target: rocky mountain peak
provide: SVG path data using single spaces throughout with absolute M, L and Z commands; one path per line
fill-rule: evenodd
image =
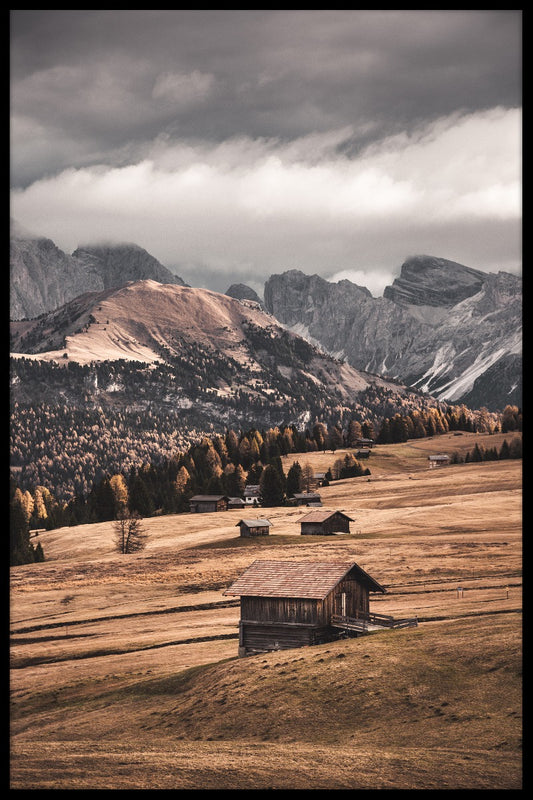
M 87 269 L 98 273 L 101 277 L 104 288 L 122 285 L 127 282 L 148 279 L 152 279 L 162 283 L 186 285 L 184 281 L 165 267 L 155 258 L 140 246 L 129 243 L 122 244 L 111 244 L 87 245 L 77 248 L 72 256 L 85 265 Z
M 10 318 L 14 320 L 35 317 L 58 308 L 67 302 L 85 293 L 122 285 L 130 281 L 152 279 L 161 282 L 186 286 L 182 279 L 168 270 L 142 248 L 132 244 L 87 246 L 80 247 L 71 255 L 66 254 L 50 239 L 33 234 L 23 229 L 15 220 L 11 220 L 10 265 Z
M 401 267 L 400 276 L 394 280 L 393 284 L 385 288 L 383 297 L 401 305 L 422 305 L 438 307 L 451 307 L 480 291 L 487 277 L 487 273 L 441 258 L 425 255 L 415 255 L 405 260 Z
M 227 290 L 225 295 L 240 300 L 248 300 L 256 303 L 263 308 L 263 303 L 259 296 L 252 288 L 245 284 L 241 283 L 233 283 Z

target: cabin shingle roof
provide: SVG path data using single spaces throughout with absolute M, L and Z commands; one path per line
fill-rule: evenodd
M 329 518 L 338 514 L 344 517 L 350 521 L 355 521 L 342 512 L 338 511 L 313 511 L 302 517 L 297 522 L 310 522 L 317 523 L 326 521 Z
M 210 501 L 227 500 L 231 499 L 225 495 L 196 495 L 190 498 L 191 501 Z
M 267 519 L 263 519 L 243 519 L 239 521 L 236 525 L 236 527 L 243 524 L 249 527 L 261 527 L 270 526 L 273 524 Z
M 358 581 L 367 585 L 370 591 L 386 592 L 384 588 L 354 562 L 288 562 L 264 560 L 256 560 L 247 569 L 223 594 L 227 595 L 304 598 L 323 600 L 352 569 Z

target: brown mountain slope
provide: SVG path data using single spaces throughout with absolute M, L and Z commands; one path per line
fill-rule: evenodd
M 242 371 L 242 383 L 248 390 L 261 382 L 266 393 L 273 392 L 269 372 L 290 381 L 299 373 L 320 388 L 337 389 L 345 399 L 373 384 L 398 390 L 397 384 L 366 374 L 319 351 L 294 333 L 289 332 L 270 315 L 255 307 L 217 292 L 145 280 L 132 283 L 120 288 L 85 294 L 54 312 L 34 320 L 11 322 L 12 353 L 40 360 L 88 364 L 95 361 L 139 361 L 149 364 L 162 363 L 173 357 L 189 356 L 192 350 L 201 351 L 229 364 L 232 372 Z M 217 392 L 229 391 L 228 381 L 214 380 L 213 387 Z

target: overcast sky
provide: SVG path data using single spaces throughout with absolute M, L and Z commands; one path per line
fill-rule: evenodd
M 11 10 L 11 216 L 35 234 L 47 236 L 69 254 L 79 245 L 100 241 L 135 242 L 192 285 L 225 291 L 232 282 L 245 282 L 261 294 L 267 276 L 294 268 L 335 281 L 347 277 L 377 295 L 397 276 L 406 257 L 425 253 L 487 271 L 521 272 L 521 173 L 522 11 L 180 10 Z

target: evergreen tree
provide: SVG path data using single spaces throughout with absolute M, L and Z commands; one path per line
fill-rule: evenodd
M 115 495 L 109 479 L 106 475 L 101 481 L 94 486 L 89 496 L 89 506 L 93 516 L 96 521 L 106 521 L 114 519 L 116 514 L 116 508 Z
M 290 497 L 302 491 L 302 468 L 298 461 L 295 461 L 288 470 L 286 482 L 286 488 L 287 496 Z
M 385 418 L 382 422 L 379 433 L 377 439 L 377 443 L 381 444 L 385 444 L 392 443 L 392 438 L 389 419 Z
M 283 485 L 280 474 L 273 464 L 268 464 L 262 472 L 259 484 L 259 492 L 261 505 L 266 507 L 279 506 L 284 504 L 284 494 Z
M 509 457 L 512 459 L 517 459 L 522 458 L 522 441 L 521 437 L 517 436 L 512 439 L 509 448 Z
M 393 442 L 406 442 L 408 439 L 408 429 L 406 421 L 400 414 L 396 414 L 391 421 L 391 438 Z
M 34 550 L 34 561 L 37 562 L 44 562 L 45 560 L 44 552 L 42 546 L 40 542 L 38 542 Z
M 263 471 L 263 464 L 260 462 L 256 462 L 258 463 L 253 464 L 247 474 L 246 480 L 246 484 L 251 485 L 258 485 L 260 481 L 261 475 Z
M 148 517 L 152 515 L 154 510 L 153 502 L 144 480 L 141 474 L 136 474 L 130 483 L 129 488 L 129 508 L 131 512 L 135 512 L 142 517 Z
M 334 425 L 330 430 L 328 435 L 330 447 L 333 453 L 338 449 L 343 447 L 344 443 L 344 439 L 342 430 L 339 425 Z
M 470 460 L 473 462 L 479 462 L 483 460 L 483 449 L 476 441 L 476 443 L 471 454 Z
M 365 420 L 362 424 L 362 430 L 363 438 L 374 439 L 374 427 L 372 421 Z
M 30 540 L 29 528 L 21 492 L 18 487 L 10 503 L 10 512 L 9 516 L 10 530 L 10 563 L 12 566 L 35 562 L 35 557 L 34 550 Z
M 510 449 L 508 441 L 505 438 L 500 448 L 499 455 L 499 459 L 504 460 L 510 458 Z

